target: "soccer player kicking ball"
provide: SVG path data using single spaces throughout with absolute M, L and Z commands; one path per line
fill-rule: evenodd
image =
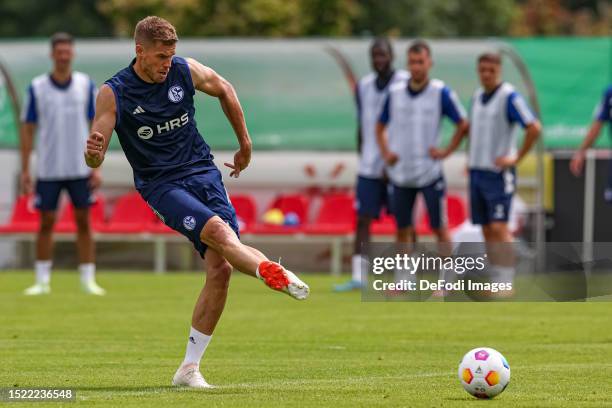
M 352 279 L 348 282 L 335 286 L 334 290 L 340 292 L 361 288 L 362 270 L 367 261 L 365 257 L 368 252 L 368 245 L 370 241 L 370 229 L 372 221 L 380 216 L 381 209 L 388 204 L 387 183 L 384 173 L 384 163 L 376 139 L 376 124 L 389 90 L 392 85 L 405 82 L 409 77 L 406 71 L 393 69 L 393 52 L 391 44 L 387 38 L 376 38 L 370 46 L 371 65 L 374 71 L 356 82 L 351 69 L 344 60 L 335 55 L 339 60 L 355 95 L 358 111 L 358 129 L 359 161 L 356 191 L 357 225 L 352 262 Z
M 240 144 L 240 150 L 234 154 L 234 163 L 224 163 L 232 169 L 229 176 L 236 177 L 249 165 L 251 154 L 251 143 L 240 104 L 232 85 L 210 68 L 192 59 L 175 56 L 177 37 L 175 29 L 167 20 L 150 15 L 136 25 L 134 34 L 136 57 L 128 67 L 118 72 L 101 87 L 97 102 L 97 108 L 85 154 L 87 165 L 96 168 L 102 164 L 113 130 L 117 132 L 120 142 L 133 171 L 136 188 L 151 207 L 167 225 L 187 237 L 205 260 L 207 279 L 194 308 L 185 358 L 173 378 L 173 384 L 201 388 L 210 387 L 199 372 L 199 364 L 225 305 L 230 277 L 233 268 L 262 280 L 272 289 L 284 292 L 296 299 L 302 300 L 308 297 L 309 287 L 292 273 L 277 263 L 269 261 L 259 250 L 243 245 L 239 240 L 236 216 L 223 184 L 221 174 L 213 162 L 209 147 L 199 133 L 194 120 L 194 95 L 197 90 L 218 98 L 225 114 L 232 126 Z
M 512 249 L 503 245 L 514 241 L 507 226 L 512 198 L 516 187 L 516 165 L 526 156 L 540 134 L 542 127 L 522 97 L 511 84 L 501 81 L 501 57 L 494 53 L 484 53 L 478 57 L 477 68 L 481 87 L 476 90 L 473 96 L 470 117 L 469 145 L 470 197 L 472 223 L 481 225 L 491 264 L 491 280 L 499 282 L 511 282 L 514 277 L 514 257 Z M 517 153 L 516 128 L 517 124 L 525 129 L 524 143 Z M 459 145 L 458 141 L 451 146 L 451 151 Z
M 397 225 L 397 243 L 411 243 L 413 239 L 413 208 L 417 194 L 421 193 L 424 197 L 432 229 L 438 240 L 445 248 L 440 248 L 443 253 L 450 253 L 448 229 L 445 224 L 445 208 L 446 188 L 440 159 L 451 153 L 438 149 L 440 136 L 440 124 L 445 115 L 456 125 L 453 140 L 462 138 L 468 128 L 465 111 L 461 105 L 456 94 L 439 79 L 429 79 L 429 71 L 432 66 L 431 50 L 426 42 L 418 40 L 410 45 L 407 52 L 410 80 L 406 83 L 392 86 L 377 124 L 377 138 L 384 159 L 388 166 L 388 171 L 392 184 L 392 206 Z

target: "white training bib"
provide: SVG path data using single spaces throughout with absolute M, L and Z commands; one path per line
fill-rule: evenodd
M 510 96 L 515 93 L 515 89 L 510 83 L 502 83 L 493 96 L 484 104 L 482 100 L 484 92 L 483 88 L 477 89 L 473 97 L 472 103 L 469 138 L 469 167 L 473 169 L 479 169 L 495 171 L 501 171 L 495 164 L 496 158 L 516 154 L 516 146 L 517 140 L 515 123 L 510 122 L 508 118 L 508 105 Z M 516 98 L 519 112 L 526 117 L 532 116 L 522 98 Z
M 384 89 L 379 90 L 376 85 L 376 74 L 372 73 L 366 76 L 359 81 L 357 88 L 358 96 L 360 103 L 360 111 L 359 120 L 362 140 L 361 151 L 358 170 L 358 175 L 370 178 L 381 178 L 383 174 L 384 164 L 376 139 L 376 126 L 389 90 L 394 84 L 406 83 L 409 77 L 408 72 L 403 70 L 396 70 L 391 80 Z
M 37 177 L 41 180 L 54 180 L 84 178 L 89 176 L 91 170 L 85 163 L 83 154 L 85 149 L 90 127 L 90 111 L 93 105 L 96 91 L 92 81 L 87 75 L 79 72 L 73 72 L 70 83 L 65 87 L 59 86 L 52 81 L 49 74 L 43 74 L 33 79 L 22 113 L 22 121 L 35 123 L 36 129 Z

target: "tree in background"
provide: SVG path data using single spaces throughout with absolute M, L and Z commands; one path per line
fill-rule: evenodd
M 79 37 L 121 36 L 130 37 L 136 22 L 143 17 L 152 14 L 163 16 L 175 24 L 181 36 L 272 37 L 389 35 L 411 37 L 459 37 L 555 35 L 609 35 L 612 16 L 612 6 L 609 0 L 44 0 L 0 0 L 0 37 L 18 37 L 47 36 L 56 31 L 68 31 Z
M 145 0 L 130 2 L 119 0 L 100 0 L 100 10 L 114 21 L 116 35 L 129 36 L 136 22 L 146 15 L 154 14 L 163 16 L 171 21 L 182 36 L 232 36 L 291 37 L 309 35 L 319 35 L 334 36 L 351 34 L 351 20 L 358 10 L 357 2 L 352 0 L 298 0 L 292 1 L 276 0 L 176 0 L 171 2 L 154 0 Z
M 355 21 L 354 34 L 389 34 L 398 36 L 419 37 L 493 36 L 506 34 L 512 20 L 516 3 L 512 0 L 393 0 L 387 1 L 361 0 L 362 11 Z
M 515 17 L 509 33 L 516 36 L 553 35 L 609 35 L 612 17 L 612 5 L 609 1 L 599 0 L 522 0 L 517 5 Z
M 98 37 L 102 36 L 107 37 L 113 35 L 113 24 L 110 19 L 97 10 L 98 0 L 0 0 L 0 37 L 47 37 L 58 31 L 65 31 L 79 36 Z

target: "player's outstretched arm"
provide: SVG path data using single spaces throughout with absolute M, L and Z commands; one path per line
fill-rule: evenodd
M 100 89 L 99 93 L 96 99 L 96 111 L 95 116 L 92 122 L 90 135 L 87 141 L 86 150 L 84 154 L 86 163 L 90 167 L 95 168 L 99 167 L 102 163 L 110 141 L 116 120 L 116 107 L 114 94 L 111 88 L 107 85 L 103 85 Z
M 187 58 L 193 82 L 195 88 L 207 94 L 218 98 L 222 108 L 231 125 L 238 140 L 240 148 L 234 156 L 234 163 L 225 163 L 226 166 L 232 169 L 229 176 L 237 178 L 242 170 L 248 166 L 251 158 L 252 143 L 247 128 L 243 111 L 234 88 L 231 84 L 212 69 L 191 58 Z
M 340 67 L 353 93 L 357 91 L 357 78 L 353 71 L 352 67 L 348 60 L 343 53 L 336 48 L 331 46 L 326 46 L 325 51 L 327 52 L 333 57 Z
M 454 133 L 448 146 L 442 149 L 433 147 L 430 150 L 430 156 L 435 159 L 441 160 L 446 158 L 454 152 L 460 145 L 464 137 L 468 134 L 469 128 L 469 124 L 467 120 L 463 119 L 456 124 Z

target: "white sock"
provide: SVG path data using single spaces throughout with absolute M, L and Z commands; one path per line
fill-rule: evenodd
M 442 266 L 439 271 L 439 278 L 440 280 L 444 280 L 447 282 L 455 282 L 457 279 L 457 273 L 455 273 L 454 269 L 450 268 L 445 268 L 447 267 Z
M 210 341 L 211 341 L 212 335 L 206 335 L 191 327 L 189 337 L 187 344 L 185 357 L 182 365 L 191 364 L 195 364 L 199 365 L 202 357 Z
M 50 284 L 50 276 L 52 264 L 52 260 L 36 260 L 35 264 L 36 284 Z
M 84 263 L 79 265 L 79 269 L 81 278 L 81 282 L 86 284 L 95 281 L 95 270 L 96 268 L 94 263 Z
M 516 272 L 514 267 L 510 266 L 491 265 L 490 269 L 491 273 L 490 278 L 491 282 L 500 283 L 512 283 Z
M 352 257 L 352 280 L 361 283 L 363 274 L 366 272 L 367 262 L 367 258 L 360 254 L 354 254 Z

